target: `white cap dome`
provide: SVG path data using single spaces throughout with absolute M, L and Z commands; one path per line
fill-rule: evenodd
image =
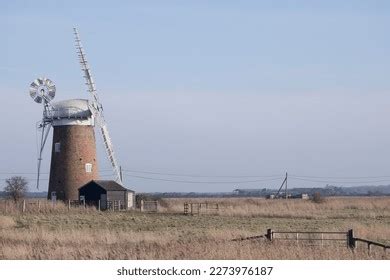
M 72 99 L 70 100 L 65 100 L 57 102 L 51 104 L 53 108 L 52 115 L 53 118 L 87 118 L 91 116 L 92 114 L 88 106 L 89 101 L 84 99 Z
M 93 125 L 92 113 L 89 107 L 89 101 L 85 99 L 70 99 L 51 103 L 52 109 L 45 111 L 45 118 L 50 119 L 52 122 L 53 126 L 70 125 Z

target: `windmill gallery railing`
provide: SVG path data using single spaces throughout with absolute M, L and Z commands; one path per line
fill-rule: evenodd
M 91 112 L 88 108 L 84 109 L 81 109 L 77 107 L 70 107 L 66 108 L 51 108 L 44 111 L 44 117 L 46 121 L 51 121 L 55 119 L 67 118 L 70 119 L 87 119 L 91 116 Z
M 390 248 L 390 246 L 385 244 L 365 239 L 359 238 L 354 236 L 353 230 L 351 229 L 346 232 L 326 231 L 321 232 L 315 231 L 275 231 L 271 229 L 267 229 L 267 234 L 248 237 L 234 239 L 231 241 L 238 241 L 258 239 L 265 239 L 272 242 L 276 240 L 292 241 L 297 243 L 309 242 L 313 245 L 317 241 L 317 245 L 321 245 L 323 246 L 325 242 L 340 242 L 345 244 L 348 248 L 353 250 L 357 248 L 358 242 L 366 245 L 367 247 L 368 253 L 371 253 L 372 247 L 375 246 L 383 249 L 385 254 L 387 253 Z

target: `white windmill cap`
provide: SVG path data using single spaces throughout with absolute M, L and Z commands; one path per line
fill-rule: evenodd
M 51 104 L 53 108 L 53 118 L 89 118 L 92 114 L 91 110 L 89 108 L 89 101 L 85 99 L 73 99 L 69 100 L 65 100 L 57 102 Z
M 94 125 L 92 113 L 89 107 L 90 101 L 86 99 L 70 99 L 51 103 L 52 109 L 45 111 L 45 118 L 52 121 L 53 126 L 70 125 Z

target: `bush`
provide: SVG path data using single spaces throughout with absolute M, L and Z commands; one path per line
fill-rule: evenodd
M 322 203 L 324 202 L 324 198 L 321 196 L 320 192 L 315 192 L 312 198 L 312 202 L 317 203 Z

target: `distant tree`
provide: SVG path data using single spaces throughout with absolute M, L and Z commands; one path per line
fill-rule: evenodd
M 5 192 L 8 197 L 12 199 L 16 202 L 25 196 L 28 189 L 28 184 L 27 180 L 23 177 L 19 176 L 14 176 L 6 180 L 6 185 L 4 189 Z
M 315 203 L 320 203 L 324 202 L 324 201 L 323 197 L 322 197 L 320 192 L 316 192 L 313 194 L 312 201 Z

